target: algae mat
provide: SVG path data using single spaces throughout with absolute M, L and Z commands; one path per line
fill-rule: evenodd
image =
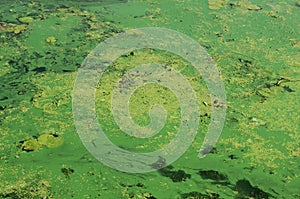
M 1 1 L 0 27 L 1 36 L 0 73 L 0 131 L 1 135 L 0 150 L 0 198 L 9 198 L 178 198 L 300 198 L 300 138 L 299 134 L 300 47 L 300 1 L 238 1 L 231 0 L 213 1 L 136 1 L 108 3 L 101 3 L 94 1 L 77 1 L 68 1 Z M 199 128 L 195 139 L 189 148 L 177 161 L 159 170 L 147 173 L 133 174 L 118 171 L 106 166 L 94 158 L 85 148 L 76 132 L 72 111 L 73 86 L 80 66 L 87 55 L 102 41 L 124 31 L 143 27 L 159 27 L 171 29 L 187 35 L 203 46 L 213 59 L 222 75 L 227 97 L 227 112 L 225 125 L 218 142 L 205 158 L 199 159 L 197 155 L 211 119 L 211 105 L 209 92 L 203 79 L 188 61 L 177 55 L 157 49 L 135 50 L 118 58 L 104 73 L 97 87 L 95 106 L 99 122 L 109 138 L 117 145 L 126 150 L 143 153 L 163 147 L 173 139 L 180 124 L 180 104 L 174 94 L 170 90 L 156 84 L 147 84 L 139 89 L 132 95 L 129 108 L 133 121 L 140 125 L 148 125 L 151 121 L 148 112 L 153 104 L 161 104 L 168 113 L 167 122 L 160 132 L 151 138 L 139 139 L 130 137 L 122 132 L 115 121 L 111 111 L 110 99 L 112 95 L 111 91 L 125 73 L 140 64 L 158 62 L 180 72 L 190 82 L 196 94 L 200 110 Z M 157 164 L 164 164 L 163 159 Z

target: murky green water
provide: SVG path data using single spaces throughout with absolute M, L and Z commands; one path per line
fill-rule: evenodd
M 287 1 L 230 0 L 214 1 L 130 1 L 125 3 L 102 1 L 51 1 L 2 1 L 0 20 L 1 45 L 0 62 L 0 131 L 1 135 L 0 150 L 0 198 L 9 198 L 150 198 L 167 199 L 176 198 L 300 198 L 300 133 L 299 129 L 300 87 L 300 2 L 291 0 Z M 191 84 L 197 95 L 200 111 L 200 117 L 198 133 L 192 145 L 177 161 L 158 171 L 140 174 L 130 174 L 111 169 L 94 158 L 83 145 L 75 129 L 72 111 L 72 98 L 73 88 L 78 69 L 85 58 L 99 43 L 112 36 L 130 29 L 142 27 L 160 27 L 172 29 L 185 34 L 201 44 L 215 61 L 223 79 L 227 97 L 227 113 L 224 128 L 217 144 L 205 158 L 199 159 L 197 154 L 209 126 L 212 106 L 206 84 L 189 62 L 174 54 L 155 49 L 136 50 L 119 58 L 104 73 L 97 87 L 95 104 L 99 122 L 109 138 L 117 145 L 124 149 L 136 152 L 149 152 L 164 146 L 174 138 L 180 122 L 180 107 L 175 95 L 169 90 L 154 84 L 148 84 L 138 89 L 131 98 L 130 109 L 132 118 L 138 125 L 147 125 L 150 121 L 148 111 L 152 104 L 161 103 L 168 112 L 168 120 L 162 131 L 153 137 L 144 139 L 133 138 L 123 133 L 118 127 L 111 112 L 111 91 L 125 72 L 143 63 L 159 62 L 181 72 Z

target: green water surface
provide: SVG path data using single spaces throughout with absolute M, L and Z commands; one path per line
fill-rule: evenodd
M 0 137 L 0 198 L 24 199 L 39 198 L 80 198 L 128 199 L 219 198 L 229 199 L 234 198 L 284 198 L 289 199 L 300 198 L 300 38 L 300 2 L 295 0 L 280 1 L 256 0 L 186 0 L 136 0 L 123 3 L 101 3 L 94 1 L 20 1 L 1 1 L 0 28 Z M 173 139 L 179 126 L 180 107 L 175 95 L 170 90 L 158 85 L 148 84 L 138 89 L 131 98 L 130 109 L 133 121 L 144 126 L 150 122 L 148 111 L 152 104 L 161 103 L 168 112 L 168 120 L 161 132 L 151 138 L 141 139 L 129 137 L 121 131 L 112 116 L 110 101 L 112 89 L 125 72 L 140 64 L 152 62 L 160 62 L 181 72 L 191 84 L 196 92 L 201 112 L 198 133 L 193 143 L 183 156 L 170 165 L 158 171 L 141 174 L 124 173 L 107 167 L 93 157 L 85 148 L 76 132 L 72 112 L 72 92 L 78 69 L 86 56 L 101 42 L 114 35 L 132 29 L 141 27 L 162 27 L 172 29 L 185 34 L 201 44 L 215 61 L 224 81 L 227 98 L 227 111 L 226 122 L 218 143 L 205 158 L 199 159 L 197 155 L 210 122 L 211 108 L 209 93 L 202 78 L 187 61 L 176 55 L 155 49 L 138 50 L 121 57 L 105 71 L 97 89 L 95 103 L 99 122 L 109 138 L 117 145 L 127 150 L 138 152 L 148 152 L 164 146 Z

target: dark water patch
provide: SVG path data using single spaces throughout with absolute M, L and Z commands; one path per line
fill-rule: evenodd
M 216 181 L 219 181 L 228 180 L 227 176 L 226 175 L 221 173 L 217 171 L 211 170 L 202 170 L 204 171 L 199 171 L 198 173 L 202 178 L 203 179 L 208 179 Z
M 65 176 L 65 177 L 69 179 L 71 174 L 73 174 L 75 172 L 74 169 L 70 168 L 65 168 L 65 167 L 61 169 L 61 171 Z
M 38 68 L 33 68 L 35 69 L 31 70 L 38 73 L 45 72 L 47 71 L 46 67 L 36 67 Z
M 284 90 L 288 92 L 294 92 L 296 91 L 292 89 L 288 86 L 283 86 Z
M 18 105 L 22 100 L 30 100 L 34 95 L 37 90 L 36 86 L 32 83 L 29 80 L 30 75 L 26 74 L 24 74 L 13 72 L 15 73 L 9 73 L 4 75 L 0 77 L 1 78 L 0 87 L 0 107 L 2 107 L 0 110 L 3 110 L 8 107 L 14 107 Z
M 186 171 L 180 170 L 175 171 L 171 170 L 174 168 L 172 166 L 168 166 L 164 168 L 159 170 L 159 173 L 163 176 L 170 178 L 173 182 L 178 182 L 187 181 L 185 180 L 191 178 L 191 175 L 186 173 L 184 172 Z
M 272 198 L 272 195 L 268 194 L 270 193 L 265 192 L 257 187 L 252 186 L 250 182 L 247 180 L 244 179 L 242 180 L 237 181 L 234 190 L 236 190 L 238 193 L 237 199 L 248 198 L 261 199 L 265 199 Z

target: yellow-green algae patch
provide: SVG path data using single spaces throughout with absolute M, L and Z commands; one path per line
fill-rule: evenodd
M 96 109 L 101 119 L 99 121 L 105 132 L 111 132 L 106 135 L 112 139 L 116 144 L 120 144 L 124 147 L 136 151 L 149 151 L 158 147 L 161 148 L 170 142 L 176 135 L 179 126 L 180 116 L 180 108 L 177 97 L 168 89 L 158 84 L 149 84 L 141 85 L 133 94 L 130 98 L 129 108 L 131 117 L 134 122 L 139 125 L 144 126 L 150 123 L 149 112 L 150 108 L 155 104 L 159 104 L 163 106 L 168 113 L 167 123 L 160 133 L 148 139 L 142 139 L 144 140 L 130 138 L 120 131 L 115 123 L 114 118 L 111 114 L 111 105 L 112 91 L 114 87 L 121 79 L 123 74 L 124 74 L 132 68 L 146 62 L 159 63 L 167 65 L 182 73 L 197 92 L 199 106 L 201 106 L 201 114 L 211 115 L 209 94 L 201 77 L 194 75 L 198 73 L 191 65 L 178 56 L 165 52 L 156 50 L 146 49 L 147 50 L 135 51 L 116 60 L 116 62 L 106 70 L 110 72 L 105 72 L 102 76 L 96 92 Z M 130 59 L 130 65 L 127 64 Z M 200 135 L 197 139 L 201 139 Z
M 37 140 L 39 144 L 43 145 L 49 148 L 54 148 L 59 146 L 62 145 L 64 140 L 63 139 L 61 136 L 58 136 L 54 134 L 55 135 L 51 134 L 42 134 L 44 135 L 40 135 Z
M 26 24 L 17 24 L 4 22 L 0 22 L 0 27 L 1 25 L 0 32 L 1 33 L 10 33 L 19 34 L 24 31 L 28 28 L 28 25 Z
M 54 43 L 58 40 L 54 37 L 52 36 L 48 37 L 46 39 L 47 44 L 48 43 Z
M 221 8 L 227 3 L 228 3 L 228 0 L 209 0 L 208 3 L 209 9 L 216 10 L 220 9 Z
M 54 198 L 51 190 L 52 187 L 50 181 L 49 183 L 50 175 L 45 174 L 48 173 L 41 169 L 38 171 L 31 169 L 20 169 L 16 166 L 9 166 L 5 170 L 0 166 L 0 177 L 2 181 L 0 184 L 0 198 L 21 198 L 25 199 L 40 198 Z
M 60 136 L 53 134 L 43 134 L 35 138 L 31 138 L 20 143 L 22 143 L 20 146 L 22 150 L 27 151 L 34 151 L 38 150 L 44 146 L 48 147 L 49 148 L 54 148 L 59 146 L 63 144 L 64 139 Z
M 33 139 L 28 139 L 30 140 L 25 140 L 22 144 L 21 146 L 22 150 L 27 151 L 34 151 L 40 149 L 42 145 L 37 141 L 39 140 Z
M 22 17 L 18 18 L 19 21 L 23 23 L 30 23 L 34 21 L 35 20 L 31 17 L 27 16 L 26 17 Z

